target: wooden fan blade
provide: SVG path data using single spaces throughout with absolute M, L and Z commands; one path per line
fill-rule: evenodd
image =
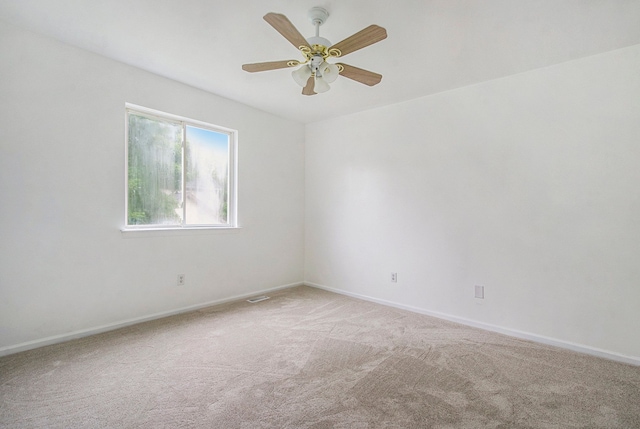
M 314 88 L 315 83 L 314 76 L 310 76 L 305 87 L 303 88 L 302 93 L 304 95 L 310 96 L 311 95 L 315 95 Z
M 344 68 L 340 73 L 340 75 L 367 85 L 369 86 L 373 86 L 379 83 L 382 79 L 382 75 L 342 63 L 336 64 Z
M 263 17 L 269 24 L 292 44 L 298 49 L 302 46 L 308 46 L 308 42 L 306 40 L 289 20 L 285 15 L 271 12 L 267 14 Z
M 348 54 L 380 41 L 387 37 L 387 33 L 385 29 L 376 25 L 372 25 L 364 29 L 330 47 L 330 50 L 334 48 L 340 50 L 342 57 Z
M 278 69 L 286 68 L 290 67 L 289 64 L 292 60 L 285 60 L 283 61 L 278 61 L 257 63 L 247 64 L 242 65 L 242 69 L 248 72 L 259 72 Z

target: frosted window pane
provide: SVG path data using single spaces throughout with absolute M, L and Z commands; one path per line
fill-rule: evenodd
M 218 224 L 228 224 L 229 152 L 229 136 L 226 134 L 191 126 L 186 126 L 186 144 L 185 148 L 186 166 L 185 180 L 186 184 L 186 218 L 185 223 L 191 225 Z
M 182 130 L 181 125 L 129 113 L 128 149 L 128 224 L 133 225 L 171 225 L 180 224 L 182 219 L 181 199 L 182 179 Z

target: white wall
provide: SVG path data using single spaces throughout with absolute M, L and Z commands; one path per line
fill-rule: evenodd
M 306 134 L 306 282 L 317 285 L 482 324 L 604 352 L 640 359 L 640 262 L 640 46 L 636 46 L 399 104 L 309 125 Z M 485 285 L 486 300 L 474 300 L 475 284 Z M 398 284 L 390 283 L 390 272 L 398 272 Z
M 20 350 L 20 345 L 137 318 L 303 281 L 304 199 L 304 126 L 242 105 L 57 42 L 22 31 L 0 21 L 0 352 Z M 232 233 L 180 233 L 123 235 L 120 230 L 124 220 L 124 102 L 132 103 L 239 130 L 239 223 L 242 229 Z M 176 286 L 177 273 L 186 273 L 186 286 Z

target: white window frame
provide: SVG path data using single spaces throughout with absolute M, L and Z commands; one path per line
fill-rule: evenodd
M 124 225 L 121 229 L 122 232 L 134 231 L 201 230 L 225 230 L 238 228 L 237 217 L 237 163 L 238 131 L 236 130 L 164 112 L 125 102 L 125 202 Z M 151 118 L 175 123 L 182 125 L 183 141 L 185 141 L 186 126 L 188 125 L 228 135 L 229 139 L 229 167 L 227 212 L 228 216 L 228 223 L 215 225 L 211 224 L 197 225 L 198 224 L 189 225 L 184 223 L 185 219 L 184 212 L 181 224 L 177 225 L 128 225 L 128 179 L 129 173 L 128 156 L 129 116 L 130 112 Z M 186 184 L 184 178 L 185 171 L 183 167 L 182 195 L 185 195 Z M 186 210 L 185 203 L 182 210 Z

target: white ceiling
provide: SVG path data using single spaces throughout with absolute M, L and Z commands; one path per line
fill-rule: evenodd
M 640 0 L 237 0 L 0 0 L 0 19 L 59 40 L 287 118 L 307 123 L 440 92 L 640 43 Z M 319 33 L 334 44 L 373 23 L 387 28 L 388 38 L 346 57 L 343 62 L 384 75 L 380 85 L 369 87 L 345 78 L 339 78 L 328 93 L 305 97 L 286 69 L 250 74 L 240 69 L 243 63 L 295 59 L 301 59 L 299 52 L 261 18 L 268 12 L 284 13 L 305 37 L 313 36 L 314 28 L 306 16 L 312 6 L 322 6 L 331 13 Z

